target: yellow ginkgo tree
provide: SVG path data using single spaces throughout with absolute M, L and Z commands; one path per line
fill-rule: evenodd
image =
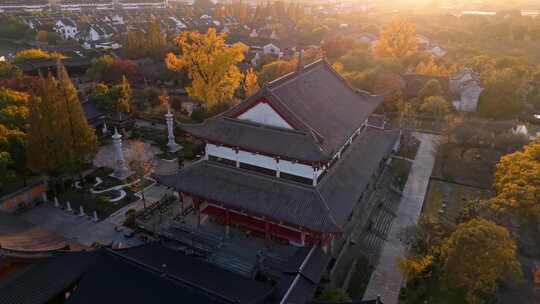
M 495 175 L 494 188 L 497 195 L 491 200 L 493 209 L 503 212 L 509 211 L 517 215 L 523 220 L 540 220 L 540 140 L 537 140 L 525 146 L 523 150 L 503 156 L 497 165 Z
M 236 65 L 244 60 L 245 47 L 240 44 L 234 44 L 228 47 L 225 43 L 225 34 L 218 34 L 214 28 L 210 28 L 207 33 L 203 34 L 196 32 L 184 32 L 173 41 L 179 47 L 179 54 L 168 53 L 165 59 L 168 68 L 174 71 L 184 69 L 192 83 L 186 89 L 190 97 L 200 101 L 209 106 L 225 101 L 230 100 L 234 95 L 243 78 L 242 74 Z

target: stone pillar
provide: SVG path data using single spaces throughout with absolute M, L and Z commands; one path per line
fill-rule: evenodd
M 174 152 L 179 151 L 180 147 L 177 143 L 176 145 L 173 129 L 174 129 L 174 122 L 173 115 L 170 110 L 170 108 L 168 105 L 168 111 L 165 115 L 166 122 L 167 126 L 168 136 L 168 141 L 167 146 L 169 150 L 169 152 Z
M 107 134 L 108 132 L 107 124 L 105 123 L 104 122 L 102 129 L 102 134 Z
M 99 220 L 96 210 L 95 212 L 94 210 L 93 214 L 93 218 L 94 222 L 98 222 Z
M 59 202 L 57 197 L 54 197 L 54 205 L 57 209 L 58 208 L 60 207 Z
M 42 192 L 41 194 L 42 200 L 43 202 L 47 203 L 48 201 L 47 193 L 46 192 Z
M 72 210 L 72 208 L 70 203 L 68 200 L 67 205 L 67 211 L 71 212 Z
M 116 164 L 115 165 L 114 172 L 112 176 L 117 178 L 123 180 L 132 175 L 134 172 L 130 171 L 125 162 L 124 156 L 122 148 L 122 135 L 118 133 L 117 129 L 115 127 L 115 132 L 112 136 L 112 143 L 114 148 L 115 154 L 115 160 Z
M 80 208 L 79 215 L 80 217 L 85 216 L 84 209 L 82 205 L 80 205 L 80 206 L 79 210 Z

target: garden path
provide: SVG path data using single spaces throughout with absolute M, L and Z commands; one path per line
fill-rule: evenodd
M 399 301 L 399 294 L 404 282 L 403 278 L 398 268 L 399 258 L 405 255 L 407 246 L 401 239 L 403 232 L 409 227 L 415 225 L 421 213 L 422 207 L 435 161 L 435 159 L 438 136 L 424 133 L 413 133 L 421 142 L 421 143 L 411 168 L 395 218 L 383 248 L 377 265 L 372 275 L 364 296 L 364 300 L 373 300 L 379 296 L 384 304 L 397 304 Z

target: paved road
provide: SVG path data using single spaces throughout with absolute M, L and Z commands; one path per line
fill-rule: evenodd
M 106 221 L 101 221 L 96 223 L 87 217 L 82 217 L 67 212 L 47 204 L 44 204 L 29 210 L 21 215 L 23 219 L 37 226 L 48 230 L 86 246 L 90 246 L 95 242 L 99 242 L 103 244 L 109 244 L 112 242 L 116 245 L 120 242 L 123 247 L 130 246 L 134 246 L 143 243 L 135 238 L 126 239 L 122 232 L 118 232 L 114 230 L 115 225 Z
M 403 285 L 403 278 L 398 268 L 398 258 L 403 256 L 406 250 L 406 245 L 402 243 L 400 237 L 402 233 L 406 228 L 416 224 L 421 212 L 422 206 L 435 160 L 435 154 L 436 144 L 438 137 L 434 135 L 414 133 L 421 143 L 410 172 L 397 213 L 397 217 L 394 220 L 387 239 L 382 250 L 378 264 L 370 279 L 368 286 L 364 295 L 364 300 L 371 300 L 380 296 L 383 303 L 388 304 L 397 304 L 399 300 L 399 294 L 400 290 Z

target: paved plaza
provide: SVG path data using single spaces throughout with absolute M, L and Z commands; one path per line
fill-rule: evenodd
M 44 204 L 29 210 L 21 215 L 21 218 L 35 225 L 62 236 L 67 239 L 81 244 L 85 246 L 90 246 L 96 242 L 103 244 L 112 244 L 116 247 L 119 243 L 123 247 L 142 244 L 142 242 L 134 238 L 125 238 L 123 232 L 115 230 L 115 225 L 107 221 L 94 222 L 90 217 L 82 217 L 77 215 L 52 206 L 48 204 Z
M 383 247 L 378 264 L 375 269 L 372 275 L 364 296 L 364 300 L 371 300 L 380 296 L 383 303 L 388 304 L 397 304 L 399 301 L 399 294 L 404 282 L 398 267 L 398 259 L 404 256 L 407 248 L 401 239 L 402 233 L 409 227 L 416 225 L 418 219 L 421 213 L 422 207 L 435 161 L 435 153 L 438 137 L 434 135 L 414 133 L 414 136 L 418 138 L 421 142 L 419 149 L 413 163 L 405 186 L 400 204 L 386 241 Z

